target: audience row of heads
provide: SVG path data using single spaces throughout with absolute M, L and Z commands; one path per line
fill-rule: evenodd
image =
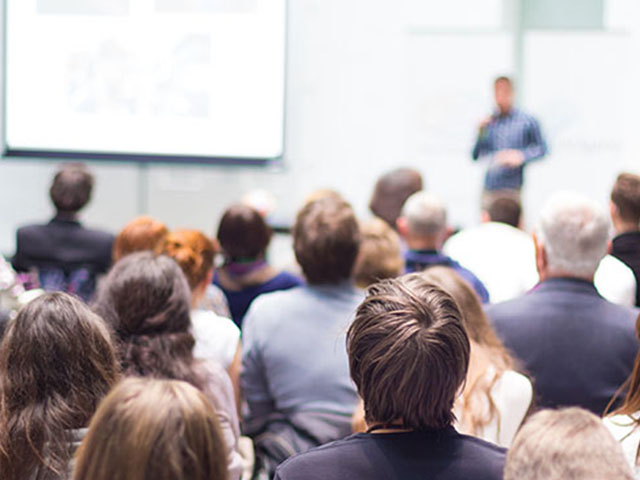
M 147 252 L 133 254 L 118 262 L 109 277 L 94 310 L 64 293 L 46 293 L 19 310 L 0 345 L 0 467 L 8 479 L 30 478 L 34 471 L 64 473 L 70 460 L 69 444 L 74 431 L 90 426 L 76 458 L 74 479 L 157 478 L 226 479 L 226 453 L 213 407 L 201 392 L 195 361 L 190 354 L 192 341 L 185 318 L 187 283 L 176 264 L 167 258 Z M 464 384 L 473 344 L 493 344 L 489 326 L 474 291 L 450 269 L 442 267 L 371 284 L 345 336 L 351 376 L 364 403 L 368 425 L 396 426 L 418 431 L 448 428 L 454 421 L 453 405 Z M 595 416 L 576 409 L 563 412 L 542 412 L 531 419 L 515 439 L 506 471 L 506 479 L 605 478 L 631 478 L 619 447 Z M 124 377 L 170 378 L 174 381 L 131 379 L 122 381 Z M 174 304 L 176 296 L 183 296 L 182 309 Z M 142 285 L 155 286 L 148 290 L 136 290 Z
M 74 478 L 93 480 L 119 478 L 159 478 L 227 479 L 226 449 L 215 412 L 209 401 L 193 383 L 186 383 L 188 375 L 178 376 L 163 369 L 167 365 L 156 365 L 162 346 L 146 347 L 155 364 L 145 366 L 144 352 L 127 353 L 141 340 L 129 341 L 131 334 L 113 334 L 113 329 L 122 332 L 118 325 L 110 325 L 79 300 L 64 293 L 46 293 L 22 308 L 11 322 L 0 346 L 0 469 L 6 479 L 41 478 L 66 478 L 74 443 L 83 442 L 77 456 Z M 156 328 L 157 341 L 173 352 L 179 347 L 174 339 L 173 323 L 161 327 L 159 323 L 148 328 Z M 136 314 L 147 318 L 153 311 L 145 312 L 146 305 L 139 305 Z M 83 440 L 78 432 L 88 426 L 90 430 Z M 122 379 L 132 374 L 138 377 L 147 375 L 149 379 L 138 378 Z M 182 380 L 150 380 L 154 378 L 178 378 Z M 148 275 L 157 277 L 158 271 Z

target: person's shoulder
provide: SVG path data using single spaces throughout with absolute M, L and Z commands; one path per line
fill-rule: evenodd
M 243 321 L 243 331 L 254 327 L 257 319 L 264 325 L 271 319 L 275 320 L 282 318 L 288 308 L 293 305 L 303 302 L 307 294 L 304 286 L 298 286 L 284 290 L 277 290 L 259 295 L 252 301 Z
M 221 316 L 210 310 L 196 309 L 191 312 L 191 318 L 194 328 L 201 330 L 210 330 L 226 334 L 226 336 L 240 336 L 240 331 L 237 325 L 229 318 Z
M 46 232 L 50 229 L 50 225 L 45 223 L 46 224 L 38 223 L 30 224 L 21 226 L 17 230 L 17 234 L 18 238 L 29 236 L 36 235 Z
M 82 226 L 82 230 L 85 235 L 90 236 L 97 241 L 107 243 L 113 243 L 115 236 L 111 233 L 101 229 Z
M 272 280 L 281 288 L 291 288 L 305 284 L 304 281 L 298 276 L 292 273 L 285 270 L 281 270 Z
M 286 460 L 278 466 L 275 479 L 288 480 L 304 479 L 306 480 L 330 478 L 335 478 L 328 476 L 330 472 L 338 468 L 348 469 L 348 463 L 340 460 L 350 458 L 353 452 L 353 449 L 357 449 L 362 440 L 360 436 L 356 434 L 340 440 L 337 440 L 296 455 Z

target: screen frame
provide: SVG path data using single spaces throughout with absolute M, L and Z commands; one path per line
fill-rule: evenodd
M 283 164 L 286 152 L 286 131 L 287 123 L 289 55 L 289 0 L 284 0 L 284 47 L 283 78 L 282 133 L 280 154 L 273 157 L 238 157 L 207 155 L 190 155 L 147 153 L 119 152 L 120 151 L 105 152 L 78 150 L 40 149 L 12 148 L 7 142 L 7 84 L 6 79 L 8 39 L 7 29 L 8 17 L 8 1 L 2 0 L 2 47 L 0 51 L 2 71 L 2 88 L 0 93 L 2 104 L 1 118 L 2 124 L 0 155 L 5 159 L 54 160 L 97 161 L 145 164 L 181 164 L 204 165 L 239 166 L 270 166 Z

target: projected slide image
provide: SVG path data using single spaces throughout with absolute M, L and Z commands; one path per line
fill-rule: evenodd
M 101 159 L 106 153 L 128 159 L 127 154 L 138 155 L 262 160 L 280 157 L 283 151 L 285 82 L 285 0 L 5 0 L 8 4 L 6 23 L 5 148 L 10 152 L 45 152 L 52 156 L 68 152 L 94 153 Z
M 202 78 L 211 60 L 211 41 L 206 35 L 188 35 L 155 61 L 135 54 L 117 39 L 113 38 L 103 41 L 93 50 L 73 54 L 67 64 L 68 86 L 68 102 L 70 109 L 76 112 L 93 114 L 112 113 L 139 115 L 206 117 L 209 113 L 210 98 Z
M 129 0 L 37 0 L 37 7 L 38 13 L 45 14 L 72 15 L 127 15 L 129 12 Z
M 236 12 L 246 12 L 255 8 L 257 4 L 257 0 L 156 0 L 156 10 L 161 13 L 191 13 L 198 12 L 202 13 L 221 12 L 231 13 Z

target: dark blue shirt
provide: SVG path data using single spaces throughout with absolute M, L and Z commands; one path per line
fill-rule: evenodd
M 226 290 L 219 281 L 217 271 L 212 282 L 219 287 L 224 293 L 228 302 L 233 321 L 241 328 L 244 317 L 253 300 L 261 294 L 282 290 L 286 290 L 303 284 L 304 282 L 298 277 L 290 273 L 284 271 L 279 273 L 271 279 L 264 283 L 247 287 L 238 291 Z
M 462 277 L 465 281 L 471 285 L 481 299 L 483 303 L 489 303 L 489 292 L 480 280 L 470 271 L 451 258 L 434 250 L 407 250 L 405 253 L 406 273 L 411 273 L 421 271 L 429 267 L 436 266 L 443 266 L 451 268 Z
M 445 429 L 422 432 L 413 432 L 374 434 L 356 434 L 311 450 L 291 458 L 280 465 L 276 472 L 275 480 L 331 480 L 335 479 L 364 480 L 419 480 L 435 478 L 439 480 L 502 480 L 506 453 L 505 449 L 476 438 L 459 434 L 454 428 L 450 427 Z
M 527 163 L 541 158 L 546 155 L 548 150 L 542 135 L 539 124 L 535 118 L 513 107 L 506 116 L 495 112 L 488 126 L 484 128 L 476 141 L 472 154 L 474 160 L 492 156 L 499 151 L 507 149 L 513 149 L 520 150 L 524 156 L 524 164 L 516 168 L 493 165 L 488 168 L 485 178 L 485 190 L 491 190 L 512 189 L 519 190 L 523 183 L 523 171 Z

